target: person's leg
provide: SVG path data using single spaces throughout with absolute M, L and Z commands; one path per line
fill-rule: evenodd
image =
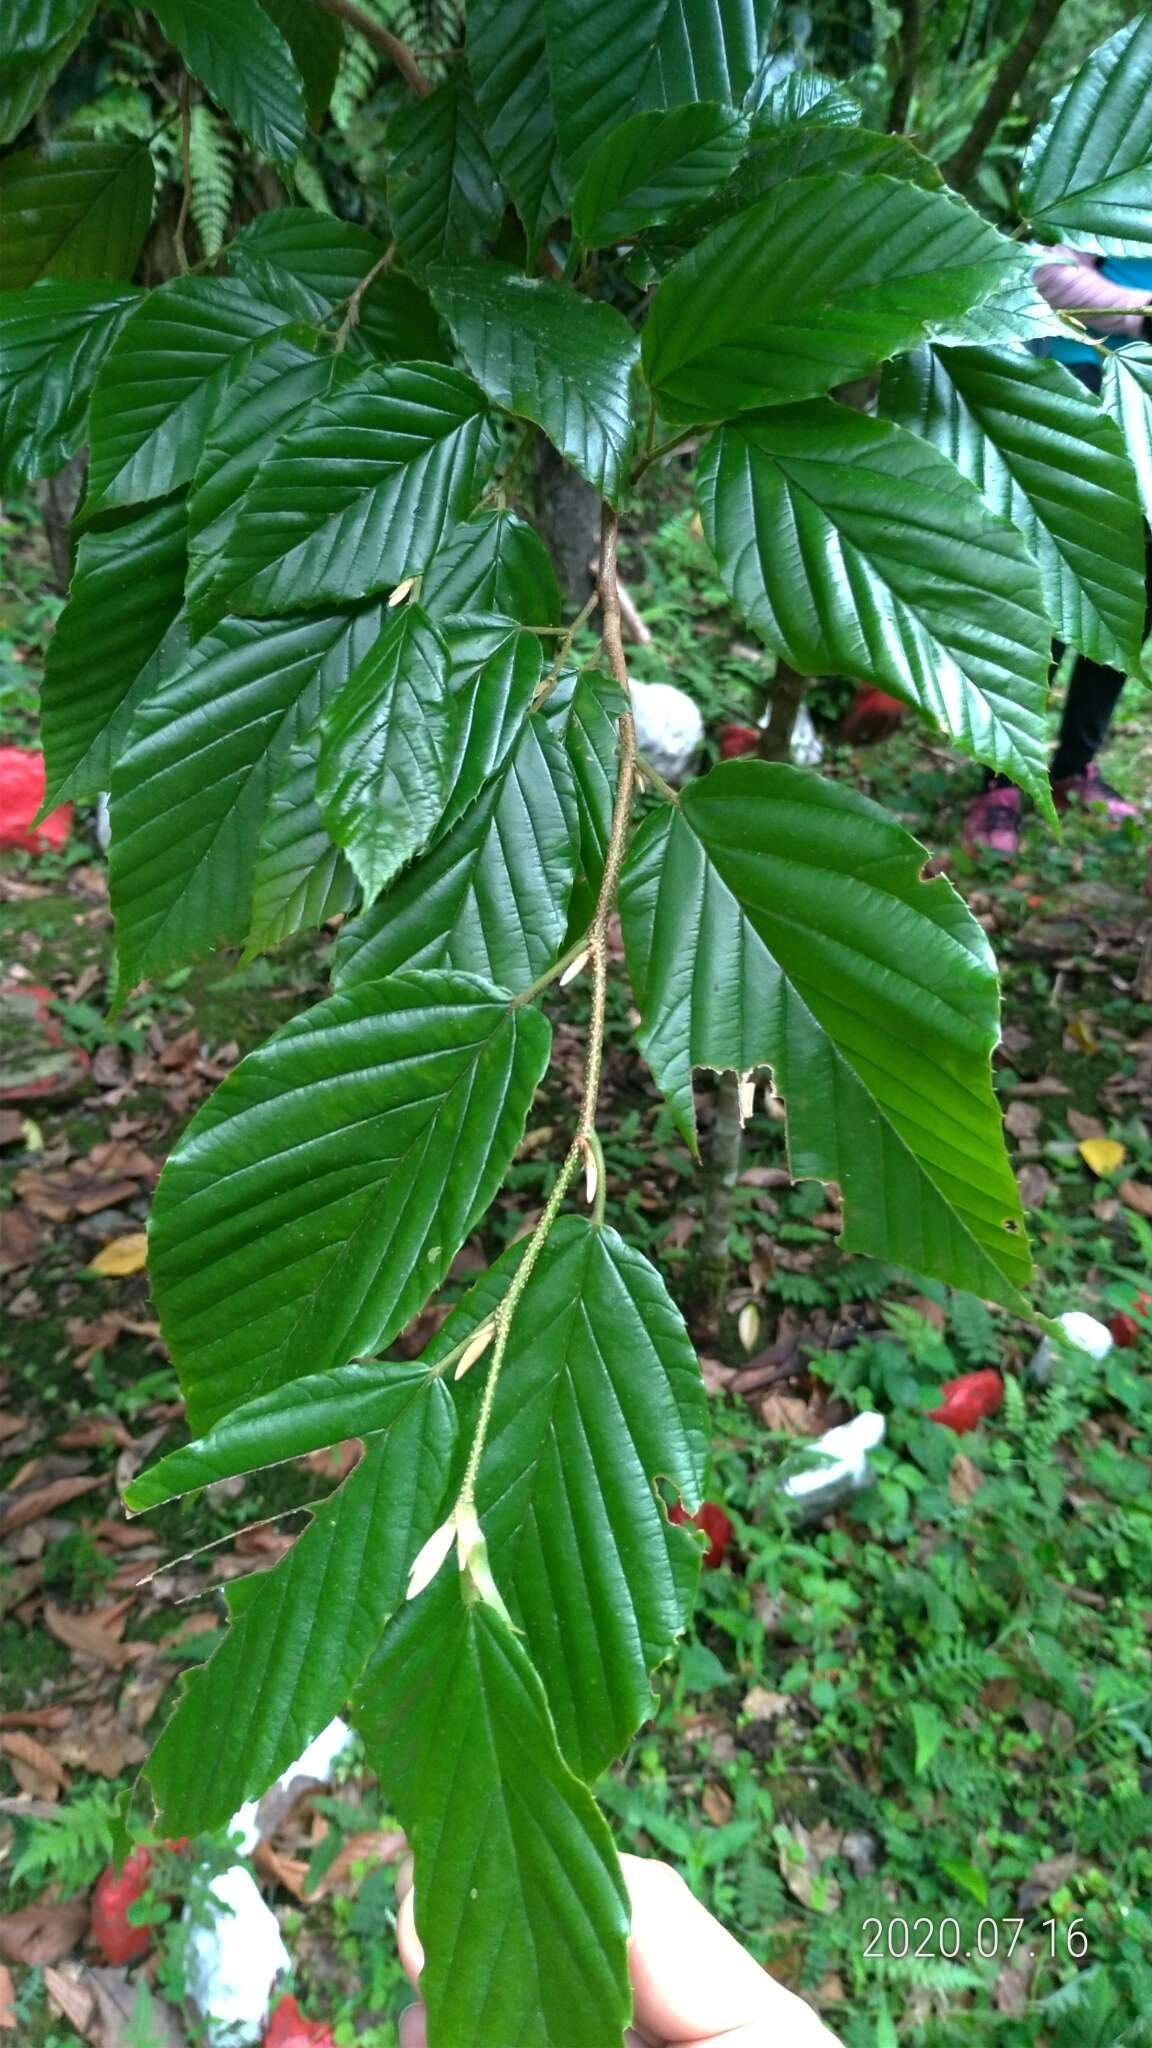
M 1116 822 L 1139 812 L 1104 782 L 1094 762 L 1104 743 L 1126 679 L 1124 674 L 1081 655 L 1076 661 L 1068 687 L 1057 747 L 1049 770 L 1058 807 L 1066 804 L 1070 797 L 1103 805 Z M 1152 630 L 1152 538 L 1146 540 L 1145 565 L 1146 610 L 1145 632 Z

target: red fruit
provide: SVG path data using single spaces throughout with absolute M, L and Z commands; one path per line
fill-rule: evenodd
M 961 1375 L 943 1384 L 943 1401 L 939 1407 L 929 1412 L 927 1418 L 960 1434 L 967 1433 L 999 1407 L 1003 1398 L 1003 1382 L 999 1373 L 989 1368 Z
M 334 2036 L 327 2023 L 310 2021 L 301 2014 L 294 1998 L 289 1995 L 283 1995 L 270 2015 L 263 2041 L 263 2048 L 335 2048 Z
M 709 1541 L 702 1560 L 704 1569 L 714 1569 L 722 1563 L 734 1533 L 733 1526 L 725 1511 L 717 1504 L 705 1501 L 697 1512 L 689 1518 L 682 1505 L 678 1503 L 669 1509 L 669 1520 L 677 1525 L 689 1522 L 707 1536 Z
M 1118 1311 L 1109 1319 L 1108 1328 L 1115 1344 L 1120 1348 L 1129 1348 L 1137 1344 L 1149 1328 L 1152 1315 L 1152 1295 L 1142 1292 L 1131 1305 L 1133 1313 Z
M 61 847 L 71 835 L 72 807 L 66 804 L 56 808 L 34 828 L 32 823 L 45 797 L 45 769 L 43 753 L 14 747 L 0 747 L 0 849 L 36 852 Z
M 726 724 L 719 729 L 719 748 L 721 757 L 726 760 L 757 752 L 761 736 L 758 728 L 737 724 Z
M 128 1919 L 128 1910 L 147 1890 L 153 1857 L 147 1847 L 139 1847 L 131 1853 L 120 1870 L 110 1864 L 96 1883 L 91 1902 L 90 1936 L 106 1964 L 121 1966 L 137 1961 L 148 1952 L 152 1944 L 152 1931 L 149 1925 L 135 1925 Z

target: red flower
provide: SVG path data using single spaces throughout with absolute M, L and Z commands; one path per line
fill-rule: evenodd
M 712 1570 L 721 1564 L 730 1545 L 734 1532 L 732 1523 L 724 1510 L 717 1504 L 705 1501 L 691 1518 L 679 1502 L 669 1509 L 669 1520 L 678 1525 L 689 1522 L 708 1537 L 708 1546 L 703 1555 L 703 1568 Z
M 967 1433 L 999 1407 L 1003 1398 L 1003 1382 L 999 1373 L 989 1368 L 964 1374 L 945 1382 L 942 1387 L 943 1401 L 939 1407 L 929 1412 L 927 1418 L 960 1434 Z
M 1130 1348 L 1139 1342 L 1141 1336 L 1149 1331 L 1152 1314 L 1152 1296 L 1142 1291 L 1131 1305 L 1132 1312 L 1118 1311 L 1109 1319 L 1108 1328 L 1115 1344 L 1120 1348 Z

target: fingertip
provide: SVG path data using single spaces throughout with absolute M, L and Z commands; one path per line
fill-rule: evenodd
M 414 1989 L 418 1987 L 418 1982 L 424 1966 L 424 1951 L 415 1927 L 414 1908 L 414 1890 L 409 1889 L 400 1902 L 397 1915 L 397 1944 L 401 1962 L 407 1976 Z
M 399 2048 L 427 2048 L 426 2015 L 425 2007 L 421 2004 L 413 2004 L 404 2010 L 399 2019 L 398 2038 Z

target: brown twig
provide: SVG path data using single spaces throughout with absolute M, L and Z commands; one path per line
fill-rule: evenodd
M 409 47 L 353 0 L 316 0 L 316 4 L 357 31 L 378 51 L 389 58 L 412 92 L 421 98 L 429 96 L 434 88 Z
M 958 191 L 964 192 L 972 180 L 984 154 L 1012 103 L 1060 11 L 1062 0 L 1036 0 L 1018 39 L 1007 53 L 966 137 L 956 152 L 941 168 L 946 179 Z
M 179 211 L 173 234 L 174 249 L 181 273 L 186 274 L 189 268 L 185 240 L 191 197 L 190 126 L 190 80 L 187 72 L 182 72 L 180 88 L 180 147 L 183 181 Z
M 335 336 L 334 351 L 338 354 L 342 352 L 351 333 L 359 320 L 361 303 L 368 289 L 375 280 L 390 269 L 397 255 L 397 245 L 393 241 L 358 283 L 349 296 L 345 313 Z

